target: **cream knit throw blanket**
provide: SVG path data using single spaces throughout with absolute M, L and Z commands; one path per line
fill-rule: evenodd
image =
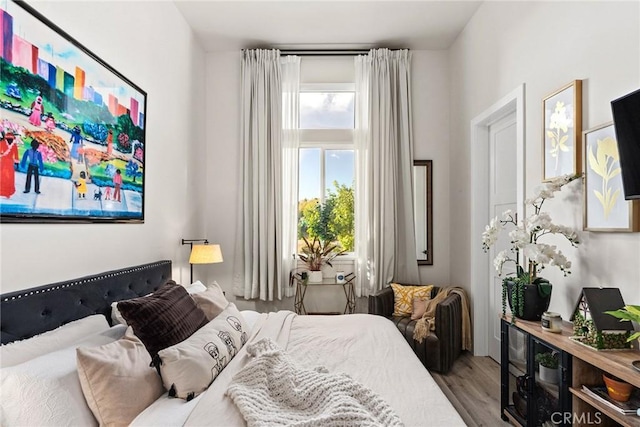
M 313 369 L 303 369 L 295 365 L 286 352 L 270 339 L 266 338 L 247 346 L 247 351 L 254 359 L 234 377 L 226 393 L 238 407 L 249 427 L 256 426 L 320 426 L 324 427 L 339 426 L 403 426 L 402 422 L 390 406 L 372 391 L 344 374 L 329 374 L 324 366 Z

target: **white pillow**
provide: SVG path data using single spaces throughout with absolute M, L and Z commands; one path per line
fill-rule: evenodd
M 204 311 L 205 315 L 210 322 L 212 320 L 217 316 L 228 306 L 229 302 L 226 298 L 221 287 L 214 281 L 212 284 L 206 287 L 204 292 L 201 292 L 190 295 L 198 307 Z
M 243 317 L 234 304 L 230 303 L 224 311 L 185 340 L 177 344 L 159 351 L 158 354 L 161 360 L 160 370 L 164 386 L 169 390 L 169 395 L 189 400 L 206 390 L 213 381 L 247 341 L 249 329 Z
M 49 353 L 15 366 L 0 369 L 0 389 L 2 395 L 0 401 L 0 418 L 2 425 L 13 426 L 96 426 L 97 423 L 84 399 L 76 368 L 76 346 L 71 346 L 60 350 Z M 86 338 L 77 344 L 84 346 L 94 346 L 107 344 L 121 337 L 126 329 L 120 325 Z
M 75 321 L 70 322 L 54 330 L 48 331 L 30 338 L 14 342 L 0 346 L 0 367 L 10 367 L 25 362 L 41 355 L 68 347 L 89 336 L 109 329 L 109 325 L 104 315 L 92 315 Z
M 197 281 L 189 285 L 185 286 L 186 289 L 189 294 L 194 294 L 206 291 L 206 287 L 201 281 Z
M 151 358 L 143 343 L 134 334 L 130 326 L 124 337 L 114 342 L 96 347 L 80 347 L 76 349 L 78 374 L 86 402 L 101 425 L 115 426 L 120 425 L 125 426 L 130 424 L 134 418 L 163 394 L 164 390 L 161 379 L 156 369 L 150 367 Z

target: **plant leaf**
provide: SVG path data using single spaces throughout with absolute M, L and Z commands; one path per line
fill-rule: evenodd
M 627 342 L 630 342 L 636 339 L 640 338 L 640 332 L 636 332 L 630 336 L 627 340 Z
M 611 210 L 615 205 L 618 197 L 620 193 L 620 189 L 617 189 L 611 197 L 611 199 L 609 203 L 610 207 L 609 210 Z
M 609 178 L 610 179 L 620 174 L 621 173 L 621 169 L 620 168 L 616 168 L 610 173 Z
M 626 321 L 637 320 L 637 317 L 630 313 L 621 309 L 613 311 L 605 311 L 605 313 L 615 317 L 619 319 L 621 319 L 621 321 Z
M 603 209 L 606 205 L 603 195 L 598 191 L 596 190 L 594 190 L 594 193 L 595 195 L 598 199 L 603 207 Z
M 628 305 L 624 307 L 626 311 L 638 317 L 639 322 L 640 320 L 640 306 L 632 305 Z
M 605 173 L 603 166 L 599 164 L 594 155 L 592 150 L 589 150 L 588 157 L 588 162 L 591 169 L 597 174 L 602 177 L 604 177 Z

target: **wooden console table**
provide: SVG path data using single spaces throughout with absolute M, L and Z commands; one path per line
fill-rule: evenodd
M 553 333 L 542 330 L 540 322 L 516 319 L 515 327 L 558 349 L 570 355 L 572 368 L 568 386 L 572 402 L 573 425 L 587 425 L 598 419 L 600 425 L 618 425 L 634 427 L 640 427 L 640 417 L 633 415 L 624 415 L 612 409 L 586 394 L 582 389 L 583 385 L 590 386 L 603 385 L 602 374 L 606 372 L 640 388 L 640 372 L 634 369 L 631 363 L 635 360 L 640 360 L 640 351 L 635 349 L 607 351 L 599 351 L 590 348 L 569 338 L 574 335 L 571 322 L 563 321 L 561 333 Z M 503 321 L 511 321 L 508 315 Z M 517 424 L 512 418 L 508 417 L 512 423 Z
M 301 273 L 295 273 L 293 277 L 296 283 L 296 292 L 294 304 L 294 309 L 297 314 L 321 314 L 319 313 L 308 313 L 304 305 L 304 299 L 308 288 L 314 286 L 342 286 L 346 299 L 346 304 L 343 314 L 354 314 L 356 305 L 355 301 L 354 282 L 356 277 L 354 273 L 349 273 L 345 275 L 345 283 L 337 283 L 335 278 L 324 278 L 322 282 L 314 283 L 310 283 L 305 279 L 303 279 Z

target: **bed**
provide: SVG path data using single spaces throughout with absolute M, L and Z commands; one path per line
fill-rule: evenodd
M 250 396 L 252 391 L 242 380 L 259 359 L 264 362 L 266 354 L 309 374 L 338 378 L 345 384 L 352 381 L 379 398 L 405 426 L 453 426 L 465 424 L 393 324 L 383 317 L 364 314 L 337 316 L 301 316 L 289 311 L 263 313 L 240 311 L 243 327 L 247 333 L 245 343 L 218 373 L 205 391 L 190 399 L 171 398 L 166 391 L 135 415 L 131 426 L 187 426 L 210 425 L 230 426 L 257 425 L 261 424 L 249 417 L 242 392 Z M 11 293 L 0 296 L 0 333 L 3 344 L 28 342 L 27 338 L 76 322 L 102 316 L 112 324 L 112 303 L 156 293 L 171 277 L 171 261 L 163 260 L 151 263 Z M 87 424 L 90 414 L 78 383 L 78 372 L 68 359 L 75 361 L 76 347 L 91 348 L 127 338 L 122 324 L 100 332 L 100 337 L 76 341 L 68 345 L 57 338 L 58 348 L 29 355 L 27 350 L 18 355 L 18 360 L 25 354 L 25 361 L 9 367 L 2 367 L 2 408 L 0 424 L 7 426 L 34 423 L 33 413 L 46 407 L 48 414 L 39 415 L 48 420 L 45 424 L 56 425 L 63 419 L 67 425 Z M 41 372 L 44 377 L 52 370 L 51 359 L 68 366 L 58 382 L 38 377 L 27 387 L 21 383 L 23 377 L 38 376 L 33 372 Z M 276 413 L 270 424 L 292 424 Z M 63 386 L 72 391 L 61 393 L 46 388 Z M 7 408 L 10 401 L 24 407 L 20 411 Z M 59 401 L 59 394 L 66 394 L 66 401 Z M 341 425 L 360 425 L 344 421 Z M 10 376 L 13 382 L 10 388 L 7 380 Z M 32 407 L 27 407 L 29 399 L 33 401 Z M 22 394 L 15 393 L 24 386 Z

